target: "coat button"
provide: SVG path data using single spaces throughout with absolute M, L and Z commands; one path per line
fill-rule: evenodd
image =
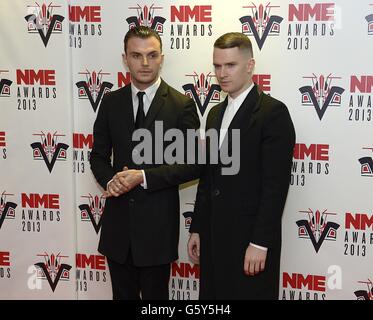
M 220 190 L 216 189 L 215 191 L 214 189 L 214 194 L 215 196 L 219 196 L 220 194 Z
M 135 201 L 135 199 L 131 198 L 129 199 L 130 203 L 134 203 Z

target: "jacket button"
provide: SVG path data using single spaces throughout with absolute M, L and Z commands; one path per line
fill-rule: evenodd
M 215 191 L 214 189 L 214 194 L 215 196 L 219 196 L 220 194 L 220 190 L 216 189 Z
M 136 202 L 135 201 L 135 199 L 131 198 L 128 200 L 132 203 Z

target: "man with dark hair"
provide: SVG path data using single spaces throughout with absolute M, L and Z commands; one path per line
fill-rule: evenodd
M 165 129 L 178 129 L 185 133 L 188 128 L 199 129 L 199 120 L 193 100 L 178 92 L 163 81 L 159 75 L 164 58 L 162 51 L 162 41 L 158 34 L 148 27 L 141 26 L 129 30 L 124 39 L 124 47 L 123 60 L 131 75 L 131 84 L 105 95 L 102 101 L 93 129 L 94 141 L 90 161 L 92 170 L 97 181 L 104 189 L 107 197 L 102 222 L 99 251 L 107 257 L 110 271 L 114 299 L 169 299 L 168 286 L 170 274 L 170 263 L 178 258 L 179 222 L 179 203 L 178 184 L 195 178 L 195 171 L 184 165 L 156 165 L 154 161 L 150 164 L 136 164 L 133 157 L 138 151 L 132 137 L 136 129 L 147 129 L 154 138 L 156 122 L 161 121 Z M 171 142 L 164 141 L 163 146 L 151 145 L 153 160 L 155 147 L 164 151 Z
M 224 165 L 221 161 L 218 165 L 207 165 L 200 179 L 193 218 L 190 230 L 191 234 L 188 244 L 188 252 L 193 261 L 200 263 L 200 299 L 278 299 L 279 288 L 281 237 L 281 219 L 288 191 L 295 135 L 293 124 L 287 108 L 283 103 L 261 92 L 252 79 L 255 62 L 251 43 L 248 37 L 240 33 L 227 33 L 215 41 L 213 55 L 213 60 L 216 76 L 221 87 L 228 95 L 224 102 L 212 108 L 207 117 L 206 130 L 215 129 L 219 131 L 219 149 L 225 148 L 232 151 L 233 130 L 239 130 L 240 136 L 240 171 L 234 175 L 223 175 Z M 206 148 L 209 153 L 209 141 L 206 139 Z

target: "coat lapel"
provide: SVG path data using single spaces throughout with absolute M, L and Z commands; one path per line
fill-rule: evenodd
M 168 85 L 162 80 L 161 79 L 161 83 L 157 91 L 146 115 L 145 120 L 144 126 L 145 128 L 149 128 L 152 124 L 154 120 L 164 104 L 166 100 L 168 92 Z
M 255 113 L 259 110 L 260 104 L 260 100 L 261 93 L 256 84 L 249 93 L 240 107 L 233 118 L 228 128 L 228 132 L 225 136 L 224 140 L 228 139 L 228 152 L 231 153 L 232 145 L 232 130 L 236 129 L 240 130 L 240 136 L 241 138 L 248 129 L 254 124 L 255 120 Z M 222 145 L 227 142 L 225 140 Z
M 258 110 L 257 102 L 259 98 L 259 95 L 256 84 L 252 89 L 246 97 L 244 101 L 236 113 L 231 122 L 229 126 L 228 130 L 235 129 L 243 129 L 247 128 L 251 121 L 254 110 Z
M 119 116 L 118 119 L 123 120 L 125 124 L 124 127 L 128 129 L 128 130 L 131 135 L 134 130 L 134 116 L 132 98 L 131 86 L 130 84 L 126 86 L 122 89 L 122 90 L 124 105 L 120 110 L 123 110 L 123 115 Z

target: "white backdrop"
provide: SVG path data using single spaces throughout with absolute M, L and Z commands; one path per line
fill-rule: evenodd
M 220 1 L 142 1 L 100 0 L 40 1 L 2 0 L 0 4 L 0 286 L 0 299 L 111 299 L 110 275 L 105 259 L 97 251 L 101 216 L 105 202 L 89 168 L 89 157 L 92 144 L 92 127 L 104 92 L 120 88 L 130 81 L 121 59 L 124 35 L 132 25 L 147 24 L 155 28 L 162 36 L 165 59 L 162 76 L 169 84 L 195 98 L 203 124 L 210 108 L 225 97 L 216 84 L 212 64 L 212 49 L 214 40 L 225 32 L 234 31 L 245 32 L 253 42 L 256 65 L 255 80 L 268 93 L 284 102 L 288 106 L 296 128 L 297 140 L 292 171 L 292 180 L 283 219 L 283 245 L 280 299 L 372 299 L 373 259 L 373 215 L 370 195 L 373 173 L 372 106 L 373 70 L 371 60 L 373 48 L 373 1 L 275 1 L 267 2 L 234 0 L 228 3 Z M 199 270 L 187 259 L 186 246 L 188 229 L 193 212 L 196 184 L 191 183 L 181 187 L 180 259 L 173 264 L 170 285 L 170 299 L 197 299 L 199 287 Z

